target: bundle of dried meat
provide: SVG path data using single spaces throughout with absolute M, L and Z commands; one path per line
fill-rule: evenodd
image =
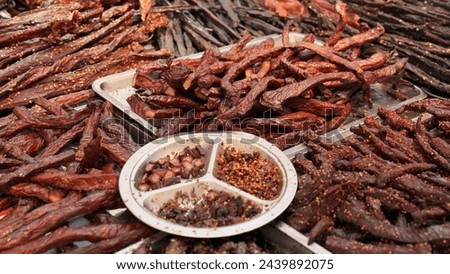
M 441 126 L 450 120 L 449 101 L 427 99 L 410 104 L 396 112 L 384 109 L 379 109 L 380 120 L 375 117 L 368 117 L 363 124 L 352 128 L 354 135 L 342 141 L 330 144 L 317 140 L 306 145 L 312 150 L 306 154 L 297 154 L 293 162 L 300 174 L 299 187 L 294 200 L 288 211 L 288 223 L 298 230 L 307 234 L 311 241 L 317 241 L 332 251 L 338 253 L 447 253 L 450 236 L 449 218 L 450 214 L 450 134 Z M 410 120 L 406 115 L 421 114 L 417 121 Z

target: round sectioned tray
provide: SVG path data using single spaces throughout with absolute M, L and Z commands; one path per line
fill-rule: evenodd
M 281 150 L 263 139 L 254 135 L 240 132 L 221 132 L 219 133 L 194 133 L 160 138 L 146 145 L 133 154 L 122 169 L 119 182 L 119 188 L 122 199 L 129 210 L 140 220 L 148 225 L 165 232 L 186 237 L 203 238 L 215 238 L 235 235 L 247 232 L 263 226 L 276 218 L 289 206 L 295 195 L 297 188 L 297 176 L 293 165 Z M 161 217 L 161 211 L 164 205 L 177 200 L 181 193 L 190 196 L 196 197 L 195 202 L 204 202 L 207 191 L 212 191 L 229 194 L 228 197 L 238 197 L 241 204 L 254 206 L 259 209 L 252 216 L 237 223 L 228 224 L 211 227 L 197 226 L 181 224 L 173 220 Z M 218 159 L 229 146 L 244 153 L 250 154 L 257 152 L 264 161 L 268 161 L 280 170 L 281 181 L 277 197 L 268 200 L 258 197 L 218 179 L 217 175 L 219 168 Z M 203 149 L 205 165 L 203 169 L 196 178 L 182 179 L 176 184 L 148 191 L 139 191 L 138 186 L 144 175 L 147 164 L 167 156 L 175 156 L 182 152 L 186 147 L 194 147 L 200 145 Z M 190 202 L 182 204 L 188 210 L 182 214 L 189 214 L 189 206 L 194 206 Z

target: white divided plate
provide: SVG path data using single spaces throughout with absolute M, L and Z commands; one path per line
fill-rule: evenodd
M 281 150 L 263 139 L 251 134 L 239 132 L 219 132 L 217 133 L 193 133 L 160 138 L 146 145 L 133 154 L 121 171 L 119 183 L 120 194 L 127 208 L 141 221 L 161 231 L 181 236 L 199 238 L 215 238 L 236 235 L 256 229 L 268 223 L 276 218 L 289 206 L 295 195 L 297 188 L 297 175 L 293 165 Z M 262 208 L 262 212 L 250 219 L 241 223 L 211 228 L 184 226 L 160 217 L 157 214 L 162 205 L 171 199 L 175 198 L 176 194 L 181 191 L 189 194 L 193 192 L 200 194 L 206 190 L 214 190 L 227 192 L 233 196 L 241 196 L 244 201 L 249 201 Z M 246 153 L 252 153 L 257 150 L 261 155 L 262 159 L 268 159 L 279 168 L 283 183 L 279 196 L 272 200 L 264 200 L 228 184 L 215 177 L 215 171 L 217 167 L 217 159 L 223 150 L 229 146 L 233 147 Z M 150 160 L 157 160 L 165 156 L 181 152 L 187 146 L 193 147 L 200 144 L 205 152 L 205 170 L 200 177 L 193 179 L 181 180 L 181 183 L 158 189 L 144 192 L 137 189 L 137 185 L 143 176 L 145 167 Z

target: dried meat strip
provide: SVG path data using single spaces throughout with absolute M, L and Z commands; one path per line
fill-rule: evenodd
M 386 186 L 386 185 L 394 180 L 399 177 L 406 174 L 415 174 L 426 171 L 432 171 L 436 169 L 437 167 L 436 165 L 427 163 L 414 163 L 410 164 L 406 164 L 395 167 L 390 168 L 383 173 L 380 174 L 377 178 L 376 183 L 378 187 L 382 188 Z
M 360 47 L 368 43 L 377 39 L 384 34 L 385 31 L 382 25 L 378 24 L 374 28 L 369 30 L 365 32 L 360 33 L 347 38 L 344 38 L 340 40 L 333 46 L 333 50 L 338 51 L 343 51 L 350 48 L 355 47 Z
M 415 139 L 422 150 L 426 155 L 429 158 L 440 167 L 448 172 L 450 172 L 450 161 L 446 159 L 433 149 L 427 136 L 427 132 L 426 130 L 421 122 L 421 116 L 417 121 L 416 126 Z
M 92 42 L 106 36 L 119 26 L 130 20 L 134 12 L 130 11 L 124 15 L 101 29 L 83 37 L 58 47 L 54 47 L 47 50 L 40 51 L 21 60 L 11 65 L 6 69 L 0 70 L 0 83 L 4 83 L 12 79 L 16 75 L 24 72 L 29 69 L 30 65 L 38 63 L 43 65 L 47 65 L 69 54 L 77 51 Z
M 319 221 L 322 216 L 326 215 L 330 215 L 336 207 L 340 205 L 347 197 L 356 188 L 355 183 L 349 183 L 338 185 L 334 185 L 326 188 L 322 194 L 307 205 L 299 209 L 291 215 L 289 216 L 288 223 L 292 226 L 297 230 L 302 231 L 309 229 L 315 225 Z
M 155 233 L 155 230 L 147 226 L 137 222 L 135 226 L 123 231 L 116 237 L 98 242 L 85 247 L 80 247 L 76 249 L 70 251 L 65 253 L 78 254 L 90 254 L 109 253 L 114 252 L 130 245 L 142 239 L 150 236 Z
M 337 213 L 338 217 L 343 220 L 354 224 L 360 227 L 363 231 L 367 231 L 376 236 L 386 239 L 398 242 L 415 244 L 416 243 L 433 242 L 436 244 L 444 244 L 450 240 L 450 225 L 446 224 L 430 226 L 422 229 L 417 229 L 409 227 L 399 227 L 393 225 L 387 221 L 380 221 L 371 216 L 370 213 L 354 200 L 347 200 L 342 206 L 338 208 Z
M 14 185 L 5 190 L 5 193 L 8 193 L 10 195 L 20 197 L 34 197 L 39 199 L 45 202 L 55 202 L 60 200 L 65 197 L 66 191 L 59 189 L 50 189 L 49 187 L 31 183 L 27 182 L 23 182 Z
M 162 108 L 171 108 L 192 109 L 199 109 L 201 105 L 198 103 L 188 98 L 179 96 L 174 97 L 165 95 L 151 95 L 146 97 L 145 96 L 145 101 L 153 104 L 158 105 Z
M 37 199 L 33 198 L 21 198 L 18 202 L 14 207 L 10 213 L 0 220 L 0 224 L 11 222 L 13 222 L 19 220 L 29 212 L 38 206 L 40 202 Z
M 48 185 L 59 188 L 63 189 L 88 191 L 97 190 L 113 189 L 117 189 L 118 179 L 118 175 L 114 173 L 115 174 L 70 174 L 64 171 L 54 171 L 50 172 L 42 173 L 35 175 L 31 179 L 31 181 L 38 184 Z
M 25 151 L 20 147 L 14 143 L 10 142 L 6 142 L 1 139 L 0 140 L 0 147 L 4 153 L 14 158 L 22 161 L 26 163 L 31 163 L 35 162 L 35 159 L 29 155 L 25 153 Z
M 271 75 L 260 80 L 245 96 L 245 97 L 238 102 L 237 105 L 231 108 L 225 112 L 217 116 L 217 120 L 221 121 L 225 121 L 235 117 L 241 117 L 247 114 L 253 107 L 255 102 L 259 96 L 261 94 L 265 91 L 271 82 L 275 80 Z
M 413 217 L 415 222 L 419 223 L 421 225 L 425 225 L 429 223 L 433 224 L 433 222 L 440 221 L 442 222 L 448 216 L 448 212 L 445 210 L 439 207 L 429 207 L 431 208 L 424 209 L 416 212 L 412 214 L 412 218 Z
M 435 151 L 437 151 L 444 157 L 449 161 L 450 161 L 450 144 L 446 142 L 446 141 L 439 137 L 433 137 L 430 141 L 431 146 L 433 147 Z
M 413 122 L 410 119 L 402 117 L 394 111 L 388 110 L 383 108 L 379 108 L 378 110 L 378 114 L 386 120 L 388 124 L 394 128 L 405 129 L 411 132 L 415 131 L 415 126 Z
M 34 132 L 30 132 L 24 134 L 18 135 L 8 140 L 11 143 L 18 147 L 26 154 L 33 156 L 44 147 L 44 139 L 38 134 Z
M 38 158 L 43 158 L 54 155 L 60 151 L 63 147 L 76 138 L 81 135 L 84 129 L 85 122 L 83 120 L 82 122 L 76 125 L 67 131 L 62 134 L 58 139 L 53 142 L 49 143 L 39 155 Z
M 124 231 L 128 231 L 136 225 L 129 224 L 101 224 L 99 225 L 75 228 L 67 227 L 62 227 L 42 237 L 30 242 L 14 248 L 2 251 L 3 254 L 25 254 L 42 253 L 52 248 L 55 248 L 70 244 L 76 241 L 85 241 L 96 242 L 116 237 Z
M 160 109 L 155 110 L 150 108 L 137 94 L 133 94 L 127 98 L 127 101 L 134 112 L 135 112 L 140 116 L 147 119 L 160 118 L 170 118 L 175 116 L 179 114 L 180 113 L 180 109 L 178 108 Z
M 15 197 L 7 196 L 9 197 L 1 197 L 0 200 L 0 211 L 2 211 L 9 208 L 14 205 L 17 201 L 18 199 Z
M 397 188 L 406 192 L 410 193 L 415 196 L 423 199 L 427 204 L 431 205 L 440 206 L 448 212 L 450 212 L 450 195 L 447 193 L 432 185 L 427 184 L 420 179 L 415 176 L 411 175 L 406 175 L 396 179 L 391 185 L 395 188 Z
M 377 219 L 380 220 L 386 220 L 386 217 L 383 212 L 381 206 L 382 206 L 382 202 L 379 200 L 370 196 L 366 196 L 365 200 L 368 211 Z
M 232 82 L 238 75 L 246 70 L 250 66 L 256 62 L 262 60 L 275 56 L 276 56 L 286 49 L 283 47 L 274 47 L 264 50 L 265 51 L 260 51 L 246 57 L 233 65 L 227 72 L 221 81 L 221 87 L 225 90 L 227 95 L 231 98 L 236 98 L 238 93 L 241 92 L 233 87 Z
M 450 119 L 450 110 L 447 109 L 449 108 L 441 108 L 434 106 L 427 106 L 425 110 L 429 113 L 435 116 L 440 120 L 449 121 Z
M 89 149 L 89 145 L 92 140 L 94 139 L 94 134 L 99 125 L 101 110 L 97 104 L 97 106 L 89 117 L 86 121 L 81 138 L 79 142 L 79 147 L 78 145 L 77 151 L 75 155 L 75 159 L 82 162 L 85 157 L 85 150 Z
M 0 250 L 7 250 L 38 238 L 57 227 L 66 221 L 77 216 L 89 214 L 101 208 L 107 207 L 114 203 L 117 199 L 117 192 L 113 190 L 106 190 L 93 193 L 72 204 L 64 206 L 55 211 L 50 212 L 40 218 L 35 220 L 28 224 L 19 228 L 11 233 L 1 238 L 0 239 Z
M 403 245 L 390 244 L 376 243 L 364 243 L 335 236 L 327 236 L 325 243 L 325 247 L 329 250 L 334 253 L 341 254 L 432 254 L 432 246 L 428 243 L 423 243 Z
M 129 158 L 131 157 L 132 153 L 133 152 L 127 149 L 119 143 L 114 141 L 114 139 L 112 139 L 105 133 L 101 130 L 97 128 L 97 134 L 101 137 L 100 142 L 100 149 L 105 152 L 108 156 L 116 162 L 121 165 L 124 165 Z
M 324 216 L 317 222 L 315 226 L 311 229 L 307 235 L 309 237 L 308 242 L 308 244 L 312 244 L 316 239 L 322 235 L 334 225 L 334 220 L 328 216 Z
M 83 197 L 83 194 L 76 192 L 70 192 L 65 198 L 53 203 L 45 204 L 39 207 L 28 213 L 20 219 L 11 221 L 1 220 L 0 225 L 0 238 L 5 236 L 9 234 L 15 230 L 21 227 L 26 225 L 50 212 L 57 210 L 63 207 L 68 204 L 72 204 L 79 200 Z
M 387 159 L 399 163 L 414 163 L 415 161 L 410 157 L 401 151 L 395 148 L 390 147 L 378 137 L 370 131 L 368 127 L 365 125 L 360 125 L 359 127 L 362 131 L 368 138 L 372 145 L 376 148 L 377 152 Z
M 357 80 L 354 74 L 350 72 L 339 72 L 337 73 L 327 73 L 315 76 L 310 77 L 300 82 L 285 86 L 275 90 L 265 92 L 261 97 L 260 102 L 263 105 L 275 110 L 282 110 L 282 106 L 288 99 L 300 96 L 304 92 L 314 87 L 315 86 L 328 81 L 339 80 L 353 82 Z
M 441 129 L 444 133 L 445 131 L 445 134 L 450 136 L 450 121 L 440 121 L 439 124 L 439 129 Z
M 4 189 L 17 182 L 18 181 L 22 180 L 31 174 L 35 173 L 48 168 L 54 166 L 67 162 L 74 160 L 75 151 L 69 150 L 53 156 L 47 157 L 35 162 L 24 165 L 13 171 L 9 173 L 3 175 L 0 179 L 0 189 Z
M 420 209 L 414 204 L 390 191 L 384 189 L 380 189 L 372 187 L 368 187 L 364 192 L 364 194 L 373 197 L 377 199 L 387 208 L 392 209 L 406 213 L 414 214 L 416 212 Z
M 70 127 L 80 122 L 86 118 L 90 115 L 94 107 L 93 105 L 88 105 L 88 106 L 78 111 L 74 111 L 65 115 L 58 116 L 52 115 L 42 115 L 38 114 L 34 115 L 30 112 L 30 110 L 24 107 L 18 107 L 14 108 L 13 113 L 22 121 L 26 123 L 28 127 L 40 129 L 44 129 L 65 128 Z
M 426 181 L 442 187 L 450 188 L 450 180 L 449 178 L 438 174 L 433 172 L 424 172 L 417 175 L 422 179 L 426 180 Z

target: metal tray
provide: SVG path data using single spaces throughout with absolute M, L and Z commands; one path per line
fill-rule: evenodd
M 319 245 L 315 243 L 307 246 L 307 237 L 300 234 L 292 228 L 283 222 L 279 221 L 275 221 L 258 229 L 258 231 L 264 238 L 263 240 L 274 248 L 278 252 L 284 254 L 331 254 L 330 252 Z M 161 232 L 135 243 L 117 252 L 116 254 L 131 254 L 142 244 L 146 241 L 151 245 L 157 245 L 170 235 L 163 232 Z
M 122 170 L 119 181 L 119 188 L 122 199 L 129 210 L 141 221 L 159 230 L 176 235 L 195 238 L 215 238 L 236 235 L 256 229 L 270 222 L 280 215 L 289 205 L 293 199 L 297 188 L 297 176 L 293 165 L 282 152 L 272 144 L 256 136 L 247 133 L 237 132 L 225 132 L 223 133 L 204 133 L 186 134 L 161 138 L 150 143 L 138 150 L 127 162 Z M 185 226 L 162 218 L 157 215 L 163 204 L 176 197 L 180 191 L 189 195 L 193 192 L 200 200 L 203 192 L 210 190 L 224 191 L 235 197 L 240 196 L 245 202 L 249 201 L 261 209 L 260 213 L 246 221 L 231 225 L 208 228 L 202 227 Z M 216 175 L 218 168 L 217 160 L 226 147 L 232 147 L 247 153 L 259 152 L 262 158 L 270 161 L 278 168 L 281 174 L 283 184 L 277 197 L 271 200 L 266 200 L 258 197 L 218 179 Z M 199 178 L 191 179 L 182 179 L 180 183 L 158 189 L 147 191 L 140 191 L 137 187 L 137 183 L 141 180 L 146 166 L 150 160 L 157 160 L 168 155 L 173 155 L 180 152 L 187 146 L 192 147 L 196 145 L 201 145 L 205 152 L 205 171 Z
M 124 72 L 110 75 L 96 80 L 92 85 L 93 90 L 100 96 L 106 100 L 110 101 L 112 104 L 149 131 L 153 135 L 155 135 L 158 129 L 146 120 L 132 111 L 126 99 L 136 91 L 132 86 L 132 81 L 136 70 L 130 70 Z M 275 44 L 281 44 L 281 35 L 270 35 L 268 36 L 264 36 L 250 41 L 245 48 L 252 47 L 259 44 L 267 39 L 272 38 L 275 40 Z M 182 57 L 177 59 L 198 59 L 202 57 L 203 52 L 198 53 Z M 305 35 L 297 33 L 291 33 L 289 38 L 299 42 Z M 221 53 L 229 51 L 234 46 L 233 45 L 218 48 Z
M 132 80 L 136 70 L 130 70 L 124 72 L 107 76 L 99 79 L 94 82 L 92 87 L 97 94 L 109 101 L 116 107 L 145 128 L 148 132 L 154 136 L 159 129 L 132 111 L 126 99 L 136 91 L 132 86 Z M 365 116 L 374 114 L 376 108 L 381 107 L 389 108 L 401 104 L 406 103 L 396 100 L 385 92 L 389 87 L 378 84 L 371 85 L 372 90 L 371 95 L 373 102 L 373 108 L 369 109 L 362 98 L 355 98 L 354 107 L 348 118 L 344 124 L 350 124 L 356 121 L 357 112 Z M 408 89 L 403 90 L 403 94 L 408 98 L 406 102 L 414 101 L 424 98 L 427 96 L 424 92 L 416 87 L 411 87 Z M 269 35 L 252 40 L 247 44 L 246 48 L 257 45 L 270 38 L 274 39 L 276 45 L 281 45 L 282 41 L 281 35 Z M 301 41 L 305 36 L 304 34 L 291 32 L 289 38 L 291 42 Z M 179 58 L 180 59 L 197 59 L 202 57 L 203 52 L 195 54 Z M 227 52 L 234 46 L 232 45 L 219 48 L 219 52 Z M 314 42 L 319 45 L 324 44 L 320 41 Z

